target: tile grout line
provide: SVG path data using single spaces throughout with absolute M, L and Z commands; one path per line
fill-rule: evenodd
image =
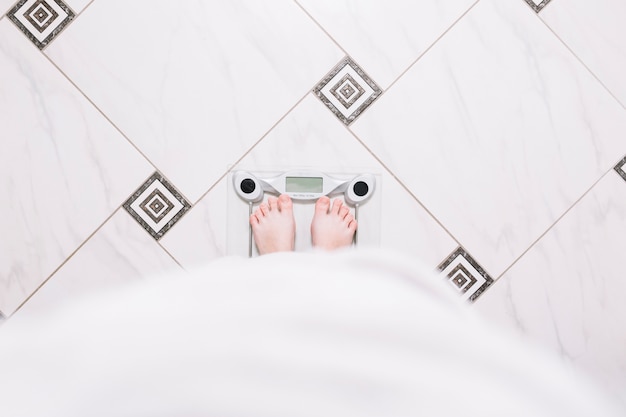
M 45 57 L 82 96 L 113 126 L 116 131 L 124 137 L 127 141 L 156 171 L 161 172 L 158 168 L 126 135 L 91 99 L 45 52 L 45 47 L 41 52 Z M 123 202 L 118 208 L 67 257 L 20 305 L 13 314 L 19 310 L 36 293 L 57 273 L 59 269 L 65 265 L 115 214 L 123 207 Z M 307 93 L 302 97 L 282 116 L 240 157 L 231 165 L 235 166 L 243 159 L 283 120 L 311 93 L 308 89 Z M 232 169 L 231 167 L 211 185 L 208 190 L 204 193 L 192 204 L 192 208 L 196 206 Z M 184 270 L 186 270 L 179 261 L 165 248 L 161 242 L 156 241 L 157 245 L 169 255 L 172 260 Z M 76 14 L 76 19 L 90 6 L 96 1 L 92 0 L 83 9 L 80 13 Z M 344 52 L 346 51 L 339 46 L 335 40 L 331 38 L 336 45 Z
M 606 91 L 625 111 L 626 109 L 626 103 L 622 103 L 620 100 L 604 83 L 587 65 L 573 50 L 555 31 L 538 13 L 536 13 L 537 17 L 556 38 L 592 76 Z M 547 3 L 549 4 L 553 2 Z
M 437 219 L 434 215 L 413 193 L 379 157 L 356 135 L 349 127 L 344 124 L 344 126 L 348 131 L 374 158 L 400 185 L 427 213 L 449 236 L 459 246 L 463 247 L 459 240 L 444 226 L 442 222 Z
M 161 172 L 156 165 L 142 152 L 112 120 L 91 100 L 82 89 L 78 87 L 76 83 L 46 54 L 44 52 L 43 54 L 46 58 L 59 72 L 93 107 L 133 148 L 157 171 Z
M 387 166 L 347 125 L 343 124 L 348 131 L 374 158 L 400 185 L 427 213 L 450 237 L 457 245 L 463 247 L 459 241 L 433 214 Z M 417 57 L 386 89 L 382 90 L 380 96 L 382 96 L 401 78 L 436 44 L 462 19 L 481 1 L 477 0 L 466 10 Z M 348 57 L 352 56 L 339 44 L 303 6 L 299 4 L 297 0 L 293 0 L 303 11 Z M 361 113 L 359 117 L 363 115 Z
M 42 283 L 38 285 L 36 289 L 32 291 L 30 295 L 15 309 L 15 311 L 8 316 L 5 315 L 6 318 L 10 318 L 16 313 L 38 292 L 59 270 L 81 249 L 82 249 L 87 242 L 92 239 L 95 234 L 102 229 L 107 222 L 123 207 L 121 206 L 116 209 L 88 236 L 56 267 Z
M 166 253 L 170 256 L 170 257 L 183 271 L 187 272 L 186 268 L 171 254 L 169 250 L 167 250 L 160 241 L 156 241 L 157 245 Z
M 400 185 L 428 214 L 450 237 L 457 245 L 463 247 L 459 241 L 433 214 L 407 187 L 382 161 L 347 125 L 343 124 L 348 131 L 374 158 Z M 477 0 L 466 10 L 417 57 L 386 89 L 382 91 L 380 95 L 383 95 L 401 78 L 437 43 L 463 18 L 481 1 Z M 346 56 L 352 57 L 321 25 L 297 0 L 293 0 L 311 20 L 329 37 Z
M 67 81 L 80 93 L 115 130 L 138 152 L 155 170 L 161 172 L 158 168 L 139 148 L 108 116 L 104 111 L 99 108 L 95 103 L 57 64 L 45 51 L 46 51 L 51 44 L 47 44 L 40 52 Z M 80 12 L 75 14 L 74 23 L 96 0 L 91 0 Z M 69 26 L 68 24 L 63 30 L 63 33 Z
M 317 25 L 319 29 L 323 31 L 332 42 L 347 56 L 350 56 L 346 50 L 340 45 L 338 41 L 334 39 L 326 29 L 297 1 L 299 0 L 293 0 L 296 5 Z
M 39 51 L 53 66 L 93 107 L 117 131 L 154 169 L 160 172 L 156 166 L 119 128 L 74 82 L 44 51 L 50 45 L 45 45 L 47 46 Z M 9 315 L 3 315 L 7 319 L 20 310 L 71 258 L 111 219 L 123 206 L 123 202 L 88 236 L 77 246 L 75 250 L 70 253 L 34 291 Z M 75 14 L 75 20 L 96 1 L 92 0 L 79 12 Z M 163 248 L 174 261 L 180 266 L 180 264 L 168 251 Z M 6 12 L 0 17 L 0 21 L 6 17 Z
M 608 174 L 614 169 L 614 166 L 620 161 L 618 161 L 596 181 L 592 185 L 588 190 L 587 190 L 559 217 L 517 258 L 494 280 L 494 283 L 498 281 L 502 277 L 528 252 L 568 213 Z M 617 103 L 621 107 L 626 111 L 626 107 L 603 82 L 570 47 L 538 13 L 535 13 L 538 19 L 572 55 L 604 89 Z M 624 157 L 622 156 L 620 160 Z
M 458 23 L 482 0 L 477 0 L 464 12 L 442 33 L 406 68 L 396 79 L 389 84 L 390 85 L 384 90 L 387 91 L 397 82 L 420 60 L 454 27 Z
M 127 141 L 155 170 L 159 171 L 157 167 L 126 135 L 92 100 L 52 59 L 45 51 L 48 45 L 40 51 L 45 57 L 63 76 L 114 128 L 118 133 L 124 137 Z M 18 307 L 11 315 L 18 311 L 81 249 L 123 206 L 123 204 L 116 209 L 72 252 L 63 261 Z M 307 90 L 307 93 L 301 98 L 281 117 L 232 165 L 235 166 L 255 149 L 258 144 L 308 96 L 312 92 Z M 452 238 L 455 242 L 459 243 L 452 235 L 413 194 L 381 160 L 368 148 L 363 143 L 349 128 L 348 130 L 374 157 L 427 212 Z M 347 52 L 296 0 L 293 0 L 296 4 L 332 41 L 341 50 L 348 56 Z M 231 167 L 194 203 L 194 206 L 212 190 L 231 170 Z M 172 260 L 184 270 L 185 269 L 180 263 L 158 240 L 157 243 L 172 259 Z M 479 0 L 477 1 L 438 38 L 435 43 L 470 10 Z M 422 57 L 434 44 L 430 47 L 398 77 L 390 86 L 392 85 L 410 69 L 414 63 Z M 81 15 L 93 4 L 95 0 L 91 0 L 80 12 L 76 14 L 76 19 Z M 7 14 L 3 14 L 0 18 L 1 21 Z
M 573 202 L 571 206 L 564 211 L 556 220 L 529 245 L 527 249 L 522 252 L 506 269 L 494 279 L 494 283 L 498 281 L 519 261 L 532 249 L 542 240 L 544 236 L 548 234 L 571 210 L 593 190 L 598 183 L 614 170 L 613 166 L 598 178 L 580 197 Z
M 266 138 L 295 108 L 301 104 L 304 99 L 310 94 L 312 94 L 311 90 L 308 90 L 306 94 L 299 99 L 297 101 L 292 107 L 288 109 L 286 113 L 279 118 L 277 120 L 257 141 L 252 144 L 250 148 L 245 151 L 236 161 L 232 163 L 231 167 L 226 170 L 223 175 L 218 178 L 213 185 L 211 185 L 207 191 L 201 195 L 193 205 L 194 206 L 200 202 L 226 175 L 228 175 L 237 164 L 254 150 L 258 144 Z

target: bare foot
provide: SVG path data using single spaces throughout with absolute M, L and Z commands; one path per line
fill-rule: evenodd
M 267 203 L 262 203 L 250 217 L 250 223 L 252 228 L 255 241 L 260 255 L 284 251 L 294 251 L 295 227 L 295 222 L 293 212 L 293 206 L 291 198 L 287 195 L 282 194 L 279 198 L 269 197 Z
M 338 199 L 334 200 L 331 207 L 330 199 L 325 196 L 316 201 L 314 215 L 311 227 L 311 233 L 313 246 L 319 248 L 327 250 L 332 250 L 344 247 L 351 246 L 357 227 L 357 223 L 350 211 L 348 207 L 344 206 L 342 201 Z

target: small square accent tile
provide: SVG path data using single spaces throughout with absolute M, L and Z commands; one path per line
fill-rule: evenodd
M 75 15 L 73 11 L 64 3 L 60 0 L 21 0 L 6 14 L 17 26 L 39 49 L 43 49 L 47 45 L 74 19 Z
M 525 0 L 532 9 L 537 13 L 541 11 L 551 0 Z
M 159 173 L 155 172 L 124 204 L 123 206 L 140 225 L 157 240 L 159 239 L 188 211 L 191 206 L 173 186 Z
M 317 85 L 313 91 L 328 108 L 344 123 L 348 125 L 354 121 L 382 92 L 382 91 L 351 58 L 346 57 Z
M 456 251 L 451 254 L 438 268 L 451 285 L 461 294 L 462 298 L 471 301 L 476 300 L 494 281 L 483 269 L 463 248 L 459 247 Z
M 626 157 L 624 157 L 614 168 L 617 173 L 626 181 L 626 172 L 625 168 L 626 162 Z

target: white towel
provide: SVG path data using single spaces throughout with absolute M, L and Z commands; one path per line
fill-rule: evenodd
M 499 417 L 584 416 L 619 416 L 619 411 L 586 380 L 556 360 L 486 326 L 473 313 L 470 306 L 460 301 L 446 282 L 416 261 L 387 252 L 346 250 L 332 253 L 274 254 L 252 259 L 224 258 L 196 271 L 120 287 L 77 300 L 43 317 L 15 317 L 0 328 L 0 417 L 197 417 L 314 417 L 495 416 Z

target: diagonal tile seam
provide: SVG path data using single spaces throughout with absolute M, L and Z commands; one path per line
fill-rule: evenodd
M 448 229 L 419 199 L 400 179 L 368 146 L 359 138 L 357 134 L 350 129 L 349 126 L 343 125 L 347 130 L 365 150 L 371 154 L 376 160 L 398 183 L 428 214 L 449 236 L 458 245 L 464 247 L 460 242 Z
M 155 163 L 147 157 L 131 139 L 116 125 L 104 111 L 100 109 L 92 99 L 69 77 L 47 54 L 43 53 L 44 56 L 59 72 L 93 107 L 136 151 L 156 170 L 159 171 L 159 170 Z
M 147 157 L 133 142 L 108 116 L 105 112 L 101 110 L 91 98 L 67 75 L 45 52 L 45 48 L 39 51 L 51 65 L 74 87 L 76 91 L 80 93 L 93 107 L 136 151 L 156 170 L 160 172 L 156 164 Z M 83 9 L 80 13 L 76 13 L 75 21 L 96 1 L 95 0 L 91 0 Z M 6 14 L 1 17 L 6 17 Z
M 430 217 L 437 224 L 441 227 L 456 244 L 458 247 L 457 251 L 461 250 L 466 254 L 462 257 L 470 262 L 476 262 L 470 254 L 466 250 L 467 246 L 463 245 L 456 237 L 416 196 L 391 170 L 383 161 L 379 159 L 377 155 L 372 152 L 367 146 L 350 128 L 350 127 L 342 123 L 348 131 L 378 162 L 418 204 Z M 487 288 L 491 287 L 498 278 L 492 279 L 493 275 L 483 266 L 478 266 L 478 270 L 483 271 L 491 281 L 485 283 L 486 287 L 482 287 L 475 291 L 473 295 L 469 298 L 472 302 L 484 292 Z
M 348 56 L 350 55 L 330 34 L 302 5 L 297 1 L 299 0 L 293 0 L 296 5 L 304 12 L 321 31 L 344 53 L 344 55 Z
M 130 139 L 91 99 L 48 55 L 44 53 L 45 48 L 41 52 L 45 57 L 63 76 L 128 142 L 155 170 L 159 171 L 158 167 L 133 143 Z M 18 307 L 13 314 L 18 311 L 84 246 L 122 207 L 121 205 L 108 217 L 38 286 Z M 240 162 L 245 157 L 286 117 L 312 92 L 309 89 L 306 94 L 302 97 L 281 117 L 234 163 L 233 166 Z M 455 242 L 459 243 L 446 228 L 435 218 L 397 177 L 394 173 L 385 166 L 363 143 L 353 132 L 348 129 L 350 132 L 367 150 L 392 176 L 441 226 L 451 237 Z M 295 2 L 346 55 L 348 55 L 346 51 L 324 30 L 296 0 Z M 222 180 L 232 169 L 231 167 L 193 204 L 192 208 Z M 184 270 L 184 268 L 176 258 L 159 242 L 156 243 L 172 258 L 172 260 Z M 76 19 L 90 7 L 95 0 L 93 0 L 85 6 L 81 12 L 76 14 Z M 453 25 L 457 23 L 479 0 L 477 0 L 462 16 L 453 23 Z M 434 42 L 436 43 L 452 26 Z M 425 53 L 433 46 L 431 45 L 423 52 Z M 398 79 L 408 71 L 409 67 L 398 78 Z M 418 58 L 411 66 L 424 55 L 422 54 Z M 0 16 L 0 20 L 4 18 L 5 14 Z M 390 86 L 394 84 L 398 80 L 396 79 Z
M 578 199 L 573 202 L 571 206 L 564 211 L 545 231 L 538 236 L 536 240 L 529 245 L 527 249 L 522 252 L 503 272 L 494 279 L 494 283 L 497 282 L 518 262 L 539 242 L 581 201 L 596 187 L 596 185 L 612 172 L 618 175 L 614 168 L 624 157 L 619 157 L 621 158 L 617 161 L 590 186 Z
M 77 85 L 45 52 L 45 48 L 39 51 L 51 64 L 93 107 L 99 113 L 104 117 L 125 140 L 156 170 L 160 172 L 158 168 L 126 135 Z M 108 217 L 66 258 L 18 307 L 10 316 L 5 316 L 7 319 L 21 309 L 32 297 L 37 292 L 77 253 L 122 207 L 123 202 L 118 208 L 114 210 L 112 214 Z M 178 260 L 158 242 L 157 242 L 162 249 L 172 258 L 177 265 L 184 269 Z M 81 12 L 76 14 L 76 19 L 90 7 L 96 0 L 93 0 L 85 6 Z M 0 16 L 0 21 L 6 17 L 6 13 Z
M 348 125 L 343 124 L 348 131 L 383 167 L 428 214 L 450 237 L 457 245 L 462 246 L 460 242 L 433 214 L 410 190 L 382 160 L 350 129 Z M 392 81 L 390 85 L 385 89 L 381 91 L 379 98 L 385 94 L 390 89 L 421 59 L 460 21 L 481 1 L 477 0 L 466 10 L 427 47 L 396 79 Z M 350 54 L 327 32 L 319 22 L 299 4 L 297 0 L 293 0 L 303 11 L 347 56 L 351 58 Z M 363 112 L 357 118 L 362 117 Z
M 454 27 L 458 23 L 470 13 L 481 0 L 477 0 L 465 11 L 446 29 L 409 65 L 387 88 L 385 91 L 387 91 L 390 89 L 419 61 L 444 37 L 451 31 Z
M 17 307 L 13 313 L 8 316 L 4 315 L 7 320 L 20 310 L 30 299 L 54 277 L 56 273 L 64 267 L 96 234 L 124 207 L 121 205 L 116 209 L 81 243 L 61 262 L 37 288 L 31 292 L 31 294 Z M 182 270 L 187 271 L 178 260 L 159 242 L 155 241 L 167 255 L 169 255 L 172 259 Z
M 92 238 L 120 209 L 123 209 L 123 201 L 113 212 L 113 213 L 104 220 L 75 250 L 43 281 L 18 307 L 11 315 L 11 316 L 20 310 L 47 282 Z M 246 152 L 231 165 L 234 167 L 244 158 L 261 142 L 266 138 L 268 134 L 274 130 L 277 125 L 281 122 L 310 94 L 312 94 L 312 88 L 306 92 L 293 106 L 270 127 Z M 232 169 L 232 167 L 227 170 L 224 173 L 215 183 L 211 185 L 207 191 L 200 196 L 196 202 L 192 203 L 192 210 Z M 182 264 L 165 248 L 161 242 L 155 241 L 172 259 L 181 269 L 186 270 Z M 394 174 L 390 172 L 393 177 L 396 178 Z M 157 168 L 152 164 L 155 169 Z M 67 76 L 63 74 L 66 78 Z
M 494 280 L 494 284 L 503 276 L 530 250 L 575 206 L 592 190 L 599 181 L 612 171 L 617 162 L 603 174 L 560 216 L 525 250 L 500 274 Z M 345 126 L 348 130 L 361 144 L 394 178 L 408 193 L 431 217 L 458 245 L 463 247 L 459 241 L 443 224 L 411 191 L 365 144 L 348 126 Z M 382 95 L 391 88 L 429 51 L 462 19 L 481 1 L 477 0 L 459 17 L 421 54 L 380 94 Z M 626 108 L 608 88 L 573 51 L 537 13 L 537 18 L 541 20 L 542 22 L 592 75 L 615 100 L 620 106 L 626 110 Z
M 280 123 L 297 107 L 298 107 L 307 96 L 312 93 L 311 91 L 313 87 L 312 87 L 299 99 L 296 102 L 292 107 L 288 109 L 286 113 L 279 118 L 277 120 L 268 130 L 263 133 L 259 139 L 254 143 L 236 160 L 232 163 L 230 167 L 210 186 L 208 190 L 201 195 L 193 204 L 192 202 L 192 209 L 197 204 L 225 177 L 232 171 L 234 167 L 238 164 L 258 146 Z
M 620 100 L 608 87 L 591 69 L 573 50 L 556 32 L 546 21 L 540 17 L 538 12 L 536 17 L 548 28 L 548 29 L 556 38 L 572 55 L 607 92 L 622 108 L 626 110 L 626 103 L 622 103 Z M 553 2 L 547 3 L 549 4 Z
M 348 131 L 383 167 L 407 192 L 428 214 L 459 246 L 462 246 L 457 238 L 444 226 L 442 222 L 437 219 L 433 214 L 410 190 L 382 160 L 370 149 L 365 144 L 345 123 L 344 126 Z M 481 1 L 477 0 L 446 28 L 406 69 L 396 77 L 386 89 L 382 91 L 379 97 L 382 96 L 390 89 L 420 60 L 460 21 Z M 350 55 L 324 28 L 297 0 L 293 0 L 313 22 L 350 58 Z M 357 118 L 362 116 L 363 112 Z
M 425 50 L 420 53 L 418 57 L 385 89 L 381 95 L 388 90 L 407 72 L 437 43 L 461 20 L 482 0 L 476 0 L 470 7 L 461 14 L 458 18 L 453 21 L 451 25 L 444 30 Z M 344 52 L 346 56 L 352 57 L 341 45 L 301 4 L 297 0 L 293 0 L 302 10 L 328 37 L 334 44 Z
M 622 158 L 620 158 L 603 174 L 566 210 L 525 250 L 498 276 L 494 280 L 494 284 L 497 282 L 522 258 L 548 233 L 601 181 L 608 174 L 612 171 Z M 626 103 L 622 103 L 612 91 L 604 83 L 569 46 L 541 16 L 537 12 L 537 17 L 548 29 L 556 38 L 589 73 L 614 100 L 626 111 Z

